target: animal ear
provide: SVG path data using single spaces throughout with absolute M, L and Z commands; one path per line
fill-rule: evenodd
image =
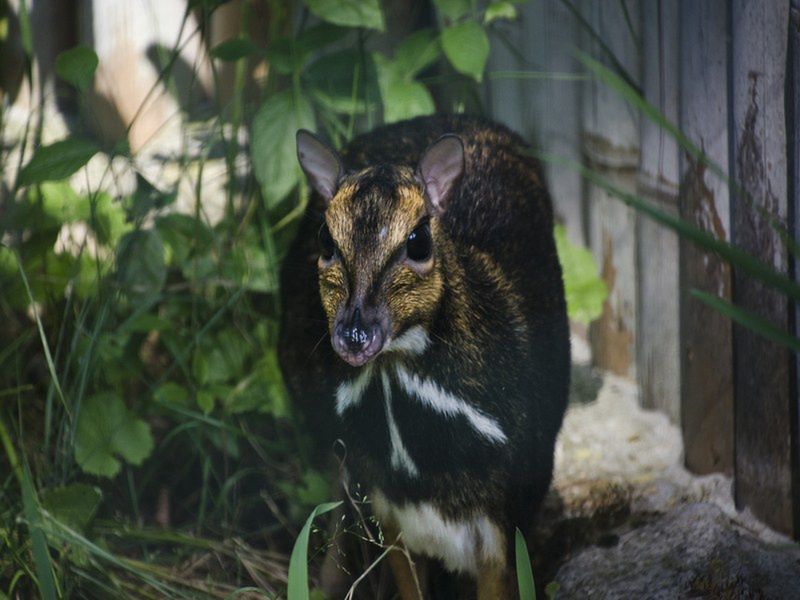
M 298 160 L 312 187 L 324 198 L 325 202 L 329 203 L 337 191 L 340 179 L 344 172 L 341 160 L 335 151 L 309 131 L 302 129 L 296 133 L 297 154 Z
M 463 174 L 464 168 L 464 149 L 462 141 L 457 135 L 447 134 L 438 139 L 426 150 L 421 159 L 418 168 L 418 175 L 425 188 L 429 212 L 435 216 L 442 216 L 447 209 L 451 197 Z

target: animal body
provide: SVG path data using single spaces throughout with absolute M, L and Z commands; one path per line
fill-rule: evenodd
M 340 155 L 308 132 L 298 132 L 298 157 L 315 192 L 282 273 L 283 315 L 280 357 L 294 399 L 311 419 L 313 430 L 332 431 L 343 441 L 347 479 L 366 493 L 390 543 L 398 539 L 414 554 L 440 560 L 446 569 L 475 577 L 479 600 L 517 597 L 514 570 L 514 534 L 517 527 L 525 532 L 551 481 L 554 446 L 567 401 L 569 378 L 569 337 L 562 277 L 554 241 L 552 208 L 540 167 L 519 137 L 503 126 L 473 116 L 439 115 L 395 123 L 354 139 Z M 389 554 L 403 600 L 419 597 L 403 553 Z

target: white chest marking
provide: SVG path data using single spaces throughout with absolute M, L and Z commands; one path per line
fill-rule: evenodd
M 387 345 L 384 351 L 391 351 L 404 352 L 416 356 L 422 355 L 428 347 L 430 343 L 430 339 L 427 332 L 423 326 L 415 326 L 410 328 L 399 337 L 390 341 Z
M 355 379 L 343 382 L 338 387 L 336 393 L 336 413 L 341 416 L 347 408 L 357 405 L 360 401 L 371 379 L 373 365 L 367 363 Z
M 502 564 L 505 558 L 505 542 L 504 535 L 496 524 L 485 515 L 480 514 L 469 518 L 458 520 L 451 520 L 443 516 L 439 510 L 430 502 L 411 503 L 400 505 L 391 503 L 380 491 L 375 491 L 372 498 L 373 510 L 379 519 L 394 523 L 402 532 L 402 541 L 411 551 L 441 560 L 450 571 L 462 572 L 478 576 L 483 565 L 494 562 Z
M 405 470 L 409 476 L 415 477 L 419 474 L 418 469 L 405 447 L 401 438 L 399 430 L 393 414 L 391 402 L 391 385 L 387 373 L 382 370 L 381 375 L 384 399 L 384 404 L 391 445 L 391 461 L 392 467 L 398 470 Z
M 410 396 L 418 398 L 422 403 L 443 415 L 450 417 L 458 415 L 463 415 L 477 432 L 494 443 L 503 444 L 507 441 L 507 437 L 497 421 L 459 398 L 447 392 L 434 382 L 426 379 L 421 379 L 408 371 L 405 367 L 398 363 L 395 368 L 399 384 Z

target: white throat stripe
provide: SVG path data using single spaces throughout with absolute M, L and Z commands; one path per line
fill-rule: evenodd
M 447 392 L 434 382 L 426 379 L 421 379 L 398 363 L 395 367 L 399 384 L 408 394 L 417 398 L 425 405 L 446 416 L 463 415 L 478 433 L 494 443 L 502 444 L 507 441 L 507 437 L 496 420 L 470 405 L 463 400 Z
M 358 404 L 362 398 L 371 378 L 372 372 L 372 364 L 367 364 L 353 380 L 342 382 L 338 387 L 336 393 L 336 413 L 341 416 L 350 406 L 354 406 Z
M 399 337 L 390 341 L 384 351 L 389 352 L 395 351 L 400 352 L 404 352 L 416 356 L 423 354 L 430 344 L 430 339 L 428 334 L 424 327 L 418 325 L 410 328 Z
M 387 373 L 382 371 L 381 376 L 384 398 L 385 409 L 391 444 L 391 461 L 392 467 L 398 470 L 405 470 L 409 475 L 414 477 L 418 475 L 418 469 L 414 462 L 410 456 L 402 441 L 398 427 L 393 414 L 391 402 L 391 385 Z

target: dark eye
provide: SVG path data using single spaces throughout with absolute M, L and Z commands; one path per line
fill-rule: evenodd
M 332 259 L 336 249 L 332 237 L 326 224 L 323 224 L 319 230 L 318 235 L 318 241 L 319 253 L 323 260 L 328 261 Z
M 429 259 L 432 251 L 432 242 L 431 238 L 430 227 L 428 223 L 424 223 L 420 225 L 408 236 L 406 244 L 406 251 L 409 259 L 416 262 L 421 262 Z

